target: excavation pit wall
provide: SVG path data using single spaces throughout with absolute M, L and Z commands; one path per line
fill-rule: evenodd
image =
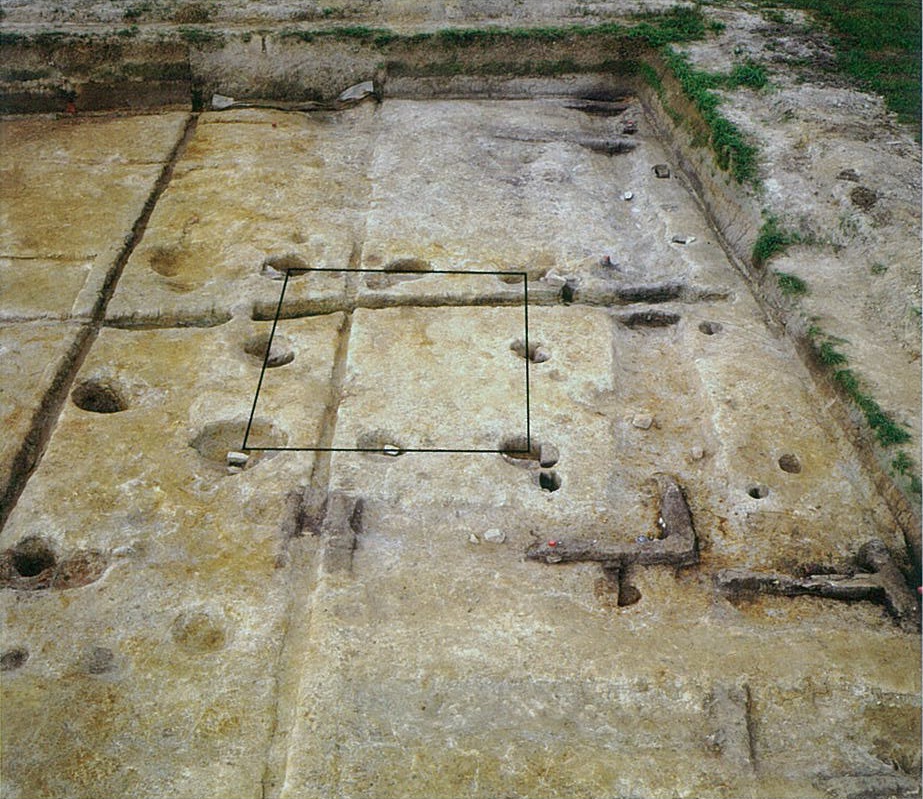
M 919 785 L 919 638 L 898 628 L 880 604 L 773 596 L 722 597 L 712 585 L 719 568 L 740 567 L 762 572 L 850 571 L 866 535 L 877 534 L 907 571 L 897 516 L 861 468 L 848 438 L 823 412 L 824 399 L 805 366 L 753 296 L 652 128 L 656 104 L 637 120 L 636 151 L 607 155 L 579 143 L 592 133 L 622 139 L 620 116 L 599 120 L 567 105 L 597 91 L 605 102 L 647 91 L 631 77 L 400 77 L 426 101 L 389 96 L 399 79 L 385 76 L 385 101 L 315 116 L 252 108 L 200 114 L 181 148 L 185 114 L 145 117 L 163 136 L 152 168 L 134 178 L 157 200 L 102 308 L 88 314 L 51 307 L 30 331 L 98 329 L 98 337 L 65 370 L 64 393 L 46 449 L 0 537 L 0 550 L 18 572 L 2 590 L 5 777 L 24 795 L 305 796 L 852 795 L 872 785 L 907 793 Z M 228 465 L 247 425 L 282 269 L 299 268 L 297 259 L 344 269 L 484 264 L 530 275 L 530 339 L 548 356 L 532 361 L 535 454 L 512 458 L 524 420 L 479 414 L 467 397 L 519 399 L 520 383 L 457 386 L 467 360 L 520 371 L 531 348 L 520 346 L 521 286 L 495 276 L 451 278 L 414 271 L 413 279 L 332 272 L 322 284 L 294 274 L 273 342 L 280 350 L 254 415 L 254 441 L 265 446 L 382 447 L 377 453 L 259 451 Z M 662 494 L 665 483 L 685 493 L 697 538 L 678 561 L 535 563 L 525 553 L 565 551 L 574 536 L 620 553 L 670 548 Z M 454 435 L 507 452 L 473 456 L 402 452 L 408 446 Z M 95 551 L 102 572 L 80 585 L 26 573 L 73 561 Z M 445 100 L 475 94 L 556 95 L 523 101 Z M 490 197 L 504 197 L 503 213 L 478 220 Z M 84 269 L 93 247 L 56 260 Z M 100 237 L 124 236 L 131 225 L 115 218 Z M 173 164 L 160 196 L 152 192 L 164 159 Z M 581 279 L 572 286 L 549 272 L 566 266 Z M 494 162 L 488 171 L 474 156 L 484 142 Z M 400 388 L 410 384 L 421 407 L 409 408 Z M 611 219 L 633 233 L 621 249 Z M 657 178 L 653 165 L 671 161 L 672 179 Z M 105 168 L 87 158 L 84 183 Z M 20 320 L 4 329 L 15 347 Z M 68 123 L 107 125 L 102 116 Z M 34 736 L 61 744 L 35 748 Z M 107 255 L 89 269 L 107 271 Z

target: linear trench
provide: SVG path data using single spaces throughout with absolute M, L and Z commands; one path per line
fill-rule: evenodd
M 77 374 L 104 324 L 106 310 L 128 260 L 142 239 L 154 209 L 172 179 L 173 171 L 193 136 L 198 122 L 198 114 L 193 113 L 187 122 L 183 132 L 166 160 L 163 168 L 125 244 L 105 278 L 99 296 L 94 304 L 90 322 L 83 327 L 74 344 L 66 355 L 58 372 L 33 417 L 31 426 L 14 458 L 10 479 L 5 493 L 0 499 L 0 530 L 2 530 L 32 475 L 40 463 Z

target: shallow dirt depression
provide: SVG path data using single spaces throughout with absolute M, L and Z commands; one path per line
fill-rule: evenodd
M 721 223 L 735 190 L 679 139 L 664 138 L 663 114 L 632 68 L 601 70 L 590 48 L 565 76 L 445 73 L 451 58 L 497 64 L 488 50 L 393 52 L 384 67 L 332 42 L 307 88 L 296 41 L 255 37 L 191 54 L 201 109 L 4 119 L 2 252 L 4 384 L 6 520 L 0 538 L 5 796 L 313 797 L 918 796 L 920 764 L 919 632 L 905 509 L 830 412 L 830 397 L 756 294 L 728 239 L 757 223 Z M 300 111 L 279 107 L 299 89 L 317 101 L 375 76 L 375 97 Z M 284 92 L 256 79 L 262 47 L 277 48 L 294 76 Z M 207 108 L 216 90 L 278 107 Z M 412 452 L 465 442 L 490 454 Z M 529 365 L 528 436 L 521 378 Z M 565 56 L 549 41 L 545 62 Z M 626 45 L 613 62 L 640 57 Z

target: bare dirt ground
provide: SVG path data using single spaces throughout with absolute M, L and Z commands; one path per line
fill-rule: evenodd
M 748 6 L 705 8 L 724 28 L 681 48 L 699 68 L 725 73 L 747 56 L 769 70 L 769 88 L 725 90 L 722 111 L 758 142 L 760 188 L 739 188 L 670 124 L 653 90 L 611 74 L 387 79 L 381 100 L 309 113 L 262 108 L 85 112 L 79 107 L 0 120 L 0 414 L 4 421 L 0 547 L 2 799 L 45 797 L 918 797 L 920 793 L 920 648 L 913 507 L 885 475 L 896 450 L 918 455 L 920 431 L 920 148 L 875 99 L 829 76 L 830 49 L 821 31 L 793 11 L 786 27 Z M 225 3 L 19 3 L 5 2 L 4 31 L 101 29 L 138 23 L 140 39 L 190 23 L 253 35 L 196 55 L 215 83 L 305 75 L 312 61 L 273 26 L 349 22 L 410 32 L 457 26 L 585 24 L 667 4 L 583 3 Z M 809 324 L 823 330 L 878 402 L 914 435 L 903 448 L 879 448 L 804 348 Z M 804 242 L 757 268 L 748 259 L 763 213 L 775 215 Z M 367 62 L 352 43 L 332 42 L 323 67 L 334 77 Z M 809 291 L 796 299 L 779 292 L 775 270 L 802 278 Z

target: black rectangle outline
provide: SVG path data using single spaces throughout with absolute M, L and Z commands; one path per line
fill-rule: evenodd
M 529 333 L 528 312 L 528 273 L 511 271 L 461 270 L 421 270 L 318 267 L 296 267 L 284 269 L 285 275 L 262 365 L 261 371 L 241 449 L 245 452 L 273 451 L 278 452 L 292 451 L 303 452 L 367 452 L 389 454 L 419 453 L 500 454 L 529 454 L 532 448 L 531 434 Z M 293 273 L 316 272 L 369 273 L 394 274 L 413 274 L 421 277 L 430 274 L 465 274 L 503 276 L 521 276 L 523 280 L 523 290 L 526 406 L 526 450 L 498 449 L 402 448 L 396 453 L 391 453 L 382 448 L 269 447 L 248 447 L 247 444 L 269 358 L 272 343 L 280 316 L 289 277 Z

